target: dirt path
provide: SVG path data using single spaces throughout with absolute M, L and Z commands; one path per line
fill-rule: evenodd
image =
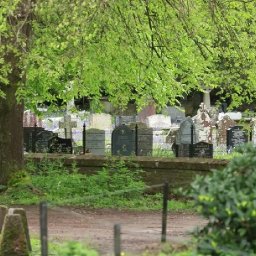
M 146 250 L 152 251 L 159 247 L 161 236 L 161 212 L 140 212 L 130 211 L 108 210 L 94 210 L 82 208 L 74 208 L 63 207 L 57 208 L 49 209 L 48 216 L 48 227 L 49 239 L 57 241 L 68 240 L 73 240 L 82 241 L 93 246 L 103 255 L 113 255 L 113 228 L 114 224 L 121 224 L 121 230 L 122 250 L 133 254 L 134 255 Z M 207 222 L 195 214 L 174 214 L 168 213 L 167 240 L 174 244 L 186 242 L 190 237 L 189 233 L 197 226 L 203 225 Z M 39 212 L 38 207 L 34 206 L 25 207 L 28 217 L 30 232 L 33 235 L 39 235 Z

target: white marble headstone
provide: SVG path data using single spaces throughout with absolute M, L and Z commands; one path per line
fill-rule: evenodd
M 222 120 L 224 117 L 224 116 L 228 116 L 231 120 L 235 120 L 235 121 L 243 119 L 242 118 L 242 113 L 240 112 L 225 112 L 227 113 L 222 112 L 220 114 L 219 112 L 218 120 Z
M 113 125 L 112 124 L 112 119 L 110 114 L 100 113 L 90 114 L 88 121 L 89 119 L 89 127 L 87 128 L 91 128 L 103 130 L 112 130 Z
M 160 114 L 155 114 L 157 115 L 152 115 L 146 118 L 146 123 L 148 127 L 155 129 L 170 129 L 171 127 L 171 118 L 168 116 Z

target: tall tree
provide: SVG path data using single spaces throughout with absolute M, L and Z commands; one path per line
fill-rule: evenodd
M 51 0 L 37 0 L 35 4 L 30 0 L 2 0 L 0 6 L 0 98 L 0 181 L 4 183 L 9 172 L 18 168 L 22 163 L 22 103 L 31 108 L 36 109 L 37 104 L 46 101 L 55 102 L 59 99 L 66 101 L 78 96 L 86 96 L 93 99 L 92 108 L 97 109 L 102 94 L 107 94 L 111 102 L 124 108 L 130 100 L 135 100 L 139 108 L 147 103 L 148 99 L 152 99 L 161 107 L 168 103 L 173 104 L 177 103 L 178 99 L 193 90 L 201 90 L 205 87 L 218 88 L 222 94 L 231 97 L 233 106 L 241 104 L 244 100 L 251 101 L 256 97 L 255 54 L 255 29 L 256 5 L 253 1 L 181 0 L 75 0 L 71 1 Z M 30 22 L 33 9 L 33 23 Z
M 16 97 L 17 89 L 25 83 L 25 77 L 24 68 L 22 64 L 23 54 L 27 52 L 29 41 L 31 34 L 31 28 L 30 21 L 33 2 L 29 0 L 27 0 L 20 3 L 17 1 L 10 4 L 8 0 L 1 3 L 0 20 L 1 21 L 0 26 L 0 76 L 0 183 L 6 183 L 9 173 L 22 167 L 23 161 L 23 143 L 22 136 L 23 132 L 22 128 L 23 106 L 23 101 L 17 102 Z

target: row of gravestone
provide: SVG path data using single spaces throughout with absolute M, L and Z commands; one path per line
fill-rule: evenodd
M 112 133 L 111 140 L 111 147 L 112 155 L 121 155 L 128 156 L 134 154 L 142 156 L 152 155 L 153 141 L 153 129 L 140 126 L 132 125 L 130 126 L 122 125 L 115 128 Z M 40 127 L 24 127 L 24 149 L 26 152 L 55 153 L 72 153 L 72 140 L 60 138 L 52 132 Z M 105 155 L 105 131 L 97 129 L 89 129 L 84 131 L 85 140 L 83 141 L 84 147 L 86 152 L 90 152 L 97 155 Z
M 196 130 L 196 126 L 191 118 L 186 118 L 181 124 L 180 128 L 177 132 L 175 142 L 173 146 L 173 150 L 174 150 L 177 157 L 206 157 L 213 158 L 213 143 L 208 143 L 204 141 L 200 141 L 197 136 Z M 231 152 L 234 148 L 247 142 L 248 142 L 248 136 L 247 131 L 244 130 L 242 126 L 235 125 L 235 126 L 230 127 L 225 130 L 226 144 L 226 148 L 227 152 Z M 221 139 L 224 137 L 223 133 Z
M 69 153 L 71 154 L 73 150 L 72 147 L 72 143 L 71 139 L 67 139 L 59 138 L 58 135 L 50 131 L 48 131 L 41 127 L 24 127 L 23 129 L 24 147 L 24 151 L 29 152 L 53 153 Z
M 152 129 L 140 126 L 136 129 L 135 125 L 128 126 L 122 125 L 113 129 L 111 140 L 112 155 L 124 155 L 128 156 L 133 154 L 143 156 L 152 155 L 153 141 L 153 133 Z M 52 132 L 40 127 L 24 127 L 24 142 L 25 151 L 29 152 L 58 153 L 72 153 L 72 140 L 60 138 Z M 213 153 L 213 144 L 204 142 L 198 140 L 195 130 L 195 126 L 191 118 L 187 118 L 182 123 L 177 133 L 175 143 L 173 147 L 177 157 L 199 156 L 204 157 L 212 157 Z M 90 152 L 97 155 L 105 155 L 105 131 L 97 129 L 90 129 L 85 131 L 84 147 Z M 226 141 L 227 151 L 231 151 L 235 147 L 248 141 L 248 137 L 241 126 L 234 126 L 226 130 Z

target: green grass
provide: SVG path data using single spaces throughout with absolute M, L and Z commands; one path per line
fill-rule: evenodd
M 78 242 L 73 241 L 69 241 L 64 243 L 50 242 L 48 244 L 48 251 L 49 255 L 56 256 L 97 256 L 99 255 L 97 251 L 93 249 L 88 246 Z M 30 256 L 36 256 L 41 255 L 40 240 L 36 239 L 31 239 L 32 249 Z
M 115 163 L 109 162 L 107 167 L 102 168 L 97 174 L 91 175 L 86 175 L 78 173 L 75 165 L 70 173 L 63 165 L 63 163 L 58 161 L 52 162 L 45 160 L 36 166 L 32 163 L 28 163 L 25 170 L 12 177 L 7 190 L 0 194 L 1 204 L 12 205 L 18 204 L 23 205 L 37 204 L 41 201 L 48 201 L 51 205 L 62 206 L 75 205 L 96 208 L 115 208 L 145 210 L 158 210 L 162 209 L 162 193 L 152 194 L 145 193 L 146 184 L 142 180 L 140 170 L 129 170 L 122 161 Z M 184 200 L 170 200 L 168 205 L 170 211 L 194 211 L 192 202 Z
M 89 246 L 80 242 L 70 241 L 65 242 L 48 242 L 48 251 L 49 255 L 58 256 L 97 256 L 100 254 Z M 187 246 L 189 245 L 178 244 L 180 245 L 173 246 L 167 242 L 161 245 L 159 249 L 153 250 L 147 250 L 141 253 L 135 255 L 146 256 L 201 256 L 195 252 L 194 244 Z M 32 248 L 32 252 L 29 256 L 36 256 L 40 255 L 41 251 L 40 246 L 40 240 L 36 239 L 31 239 Z M 120 253 L 123 256 L 134 256 L 134 254 L 128 253 L 124 251 Z

